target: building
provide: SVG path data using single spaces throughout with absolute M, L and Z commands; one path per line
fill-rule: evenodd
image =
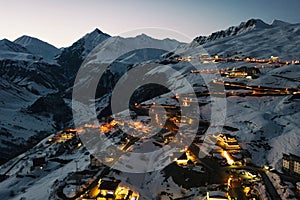
M 300 182 L 297 182 L 296 185 L 296 192 L 299 197 L 300 195 Z
M 229 78 L 250 78 L 248 79 L 257 78 L 259 76 L 260 72 L 261 71 L 257 68 L 251 67 L 242 66 L 244 67 L 234 68 L 232 69 L 227 76 Z
M 105 178 L 99 180 L 98 185 L 97 185 L 91 189 L 90 190 L 87 194 L 88 199 L 101 200 L 138 200 L 139 198 L 139 193 L 133 189 L 132 189 L 126 185 L 123 185 L 120 180 L 117 180 L 112 177 L 103 177 Z
M 231 136 L 227 134 L 219 134 L 219 135 L 215 137 L 218 139 L 218 145 L 219 145 L 223 148 L 227 150 L 239 150 L 240 148 L 240 144 L 239 146 L 238 142 L 234 136 Z
M 115 200 L 138 200 L 139 196 L 139 193 L 132 190 L 126 186 L 121 184 L 120 184 L 118 188 L 115 192 Z
M 47 162 L 46 161 L 45 156 L 43 156 L 41 157 L 33 158 L 32 160 L 32 164 L 33 164 L 31 169 L 33 170 L 36 169 L 42 169 L 46 166 Z
M 73 129 L 67 129 L 61 132 L 59 132 L 55 135 L 54 140 L 58 143 L 63 143 L 68 141 L 71 140 L 76 137 L 77 133 L 77 131 Z M 51 140 L 47 140 L 50 142 L 54 139 L 49 139 Z
M 283 154 L 282 165 L 282 170 L 287 173 L 293 175 L 295 175 L 300 176 L 300 157 L 292 154 Z
M 116 195 L 116 190 L 117 192 L 120 182 L 121 181 L 115 180 L 103 180 L 100 184 L 99 188 L 100 192 L 97 197 L 102 199 L 112 200 L 115 199 Z
M 228 196 L 225 192 L 219 191 L 209 191 L 211 192 L 207 192 L 207 200 L 228 200 Z
M 179 165 L 187 165 L 189 160 L 186 154 L 186 152 L 175 152 L 170 155 L 173 160 L 174 161 Z
M 98 160 L 95 156 L 91 154 L 90 157 L 90 168 L 96 168 L 104 166 L 103 165 L 103 163 Z
M 240 149 L 240 147 L 238 143 L 239 142 L 226 142 L 225 145 L 225 149 L 230 150 L 236 150 Z

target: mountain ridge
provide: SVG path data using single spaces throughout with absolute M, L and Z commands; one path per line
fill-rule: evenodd
M 199 36 L 195 38 L 192 42 L 192 43 L 196 43 L 200 45 L 206 44 L 206 43 L 214 41 L 219 39 L 237 35 L 242 34 L 246 32 L 251 31 L 257 29 L 261 29 L 270 28 L 273 26 L 271 25 L 266 23 L 260 19 L 251 19 L 246 22 L 242 22 L 237 26 L 232 26 L 224 30 L 219 30 L 221 31 L 214 32 L 208 36 Z M 279 23 L 279 20 L 274 20 L 276 25 L 276 23 Z
M 34 55 L 41 56 L 42 59 L 49 63 L 55 63 L 54 60 L 55 56 L 59 55 L 61 52 L 61 50 L 60 50 L 54 46 L 37 38 L 25 35 L 23 35 L 15 40 L 14 43 L 22 46 L 25 48 Z

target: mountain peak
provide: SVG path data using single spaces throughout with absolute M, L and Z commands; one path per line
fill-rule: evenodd
M 151 37 L 147 35 L 144 33 L 141 34 L 136 36 L 139 37 Z
M 273 19 L 273 23 L 272 21 L 271 26 L 285 26 L 290 25 L 290 23 L 275 19 L 274 21 Z
M 93 34 L 104 34 L 100 29 L 96 28 L 91 32 L 91 34 L 95 33 Z
M 57 48 L 50 44 L 37 38 L 31 36 L 25 35 L 22 36 L 18 38 L 14 41 L 12 41 L 16 44 L 18 44 L 26 48 L 29 46 L 37 45 L 37 44 L 41 45 L 42 44 L 49 46 L 51 46 L 51 48 L 53 48 L 57 49 Z
M 248 27 L 250 26 L 254 26 L 256 28 L 267 28 L 271 26 L 269 25 L 262 20 L 260 19 L 251 19 L 246 22 L 242 22 L 240 26 Z
M 0 40 L 0 50 L 10 51 L 15 52 L 21 52 L 28 53 L 27 49 L 26 49 L 20 45 L 13 42 L 5 38 L 6 39 Z
M 5 38 L 1 40 L 0 41 L 0 45 L 3 45 L 13 43 L 11 41 Z
M 96 37 L 98 37 L 100 35 L 111 37 L 109 35 L 101 31 L 100 29 L 96 28 L 91 32 L 86 34 L 83 38 Z
M 52 46 L 50 47 L 53 48 L 57 49 L 56 47 L 46 42 L 34 37 L 26 35 L 24 35 L 20 37 L 15 40 L 14 43 L 18 44 L 24 47 L 25 47 L 38 44 L 43 44 L 48 46 Z
M 61 52 L 59 49 L 52 45 L 37 38 L 25 35 L 23 35 L 14 41 L 14 43 L 19 45 L 25 48 L 34 55 L 41 56 L 44 60 L 45 61 L 49 63 L 55 63 L 54 58 Z
M 144 33 L 141 34 L 136 36 L 136 38 L 142 39 L 146 40 L 144 39 L 155 39 L 151 37 L 152 36 L 147 35 Z

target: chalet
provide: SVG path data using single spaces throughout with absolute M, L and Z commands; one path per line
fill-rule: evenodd
M 300 157 L 292 154 L 283 154 L 282 165 L 282 170 L 286 173 L 293 175 L 295 175 L 300 176 Z

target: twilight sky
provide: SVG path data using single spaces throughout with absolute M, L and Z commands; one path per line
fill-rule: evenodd
M 251 18 L 259 18 L 270 24 L 275 19 L 280 19 L 292 23 L 300 23 L 300 0 L 253 0 L 249 1 L 237 0 L 145 0 L 20 0 L 0 0 L 0 26 L 1 30 L 0 35 L 0 39 L 6 38 L 10 40 L 13 40 L 23 35 L 27 35 L 39 38 L 58 47 L 64 47 L 69 46 L 74 42 L 87 33 L 97 28 L 111 35 L 119 35 L 122 33 L 145 27 L 155 27 L 169 29 L 176 31 L 191 38 L 201 35 L 207 35 L 215 31 L 239 24 Z M 163 38 L 168 37 L 167 33 L 160 32 L 152 36 Z M 176 39 L 182 40 L 182 38 L 171 36 Z

